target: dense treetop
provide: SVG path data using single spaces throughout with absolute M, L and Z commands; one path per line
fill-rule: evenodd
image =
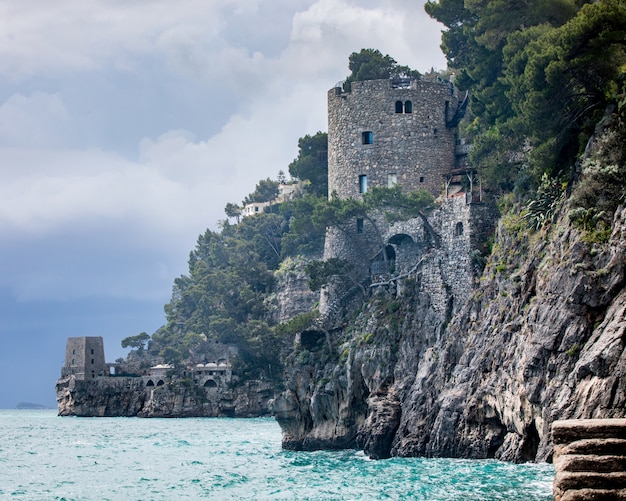
M 525 2 L 510 0 L 441 0 L 427 2 L 425 8 L 428 13 L 446 26 L 442 39 L 442 48 L 448 59 L 449 65 L 456 73 L 456 84 L 463 89 L 471 89 L 471 110 L 475 119 L 468 129 L 474 143 L 472 158 L 475 164 L 483 167 L 484 173 L 492 185 L 501 189 L 525 189 L 524 182 L 538 182 L 544 172 L 557 177 L 566 171 L 607 106 L 624 90 L 626 63 L 626 3 L 621 0 L 599 0 L 593 3 L 576 0 L 532 0 Z
M 359 52 L 353 52 L 349 57 L 349 68 L 351 71 L 350 75 L 346 78 L 344 85 L 344 90 L 349 91 L 351 87 L 351 82 L 358 81 L 409 77 L 414 78 L 418 78 L 422 75 L 417 71 L 411 69 L 407 66 L 399 65 L 391 56 L 387 55 L 383 56 L 381 52 L 375 49 L 363 49 Z

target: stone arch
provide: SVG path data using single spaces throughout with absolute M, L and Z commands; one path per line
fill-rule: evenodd
M 408 271 L 414 264 L 423 251 L 423 243 L 416 241 L 411 235 L 404 233 L 398 233 L 388 238 L 388 243 L 393 245 L 395 249 L 395 271 L 399 273 Z
M 151 379 L 147 381 L 146 386 L 147 387 L 154 387 L 155 385 L 154 383 Z
M 372 275 L 380 274 L 393 273 L 395 269 L 396 252 L 393 245 L 388 244 L 385 247 L 386 260 L 382 250 L 378 253 L 372 261 L 370 267 Z
M 164 385 L 164 381 L 162 380 L 158 380 L 157 384 L 156 385 L 157 387 L 162 386 Z
M 203 386 L 206 388 L 217 388 L 217 386 L 218 386 L 216 381 L 212 379 L 208 379 L 204 384 Z

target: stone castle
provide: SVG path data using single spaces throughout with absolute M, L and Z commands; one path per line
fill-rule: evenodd
M 486 234 L 493 228 L 495 217 L 492 208 L 483 203 L 481 189 L 476 170 L 469 167 L 466 160 L 469 149 L 458 135 L 458 124 L 464 115 L 468 100 L 467 94 L 461 97 L 451 82 L 441 80 L 409 79 L 386 79 L 352 83 L 350 92 L 336 86 L 328 92 L 328 179 L 330 196 L 358 199 L 372 187 L 393 187 L 397 185 L 405 192 L 427 189 L 441 204 L 431 216 L 389 225 L 379 216 L 367 221 L 356 219 L 349 228 L 331 228 L 327 233 L 324 258 L 338 257 L 353 263 L 362 278 L 370 277 L 375 284 L 381 277 L 406 274 L 418 266 L 433 246 L 445 248 L 446 268 L 456 273 L 447 283 L 466 291 L 472 280 L 471 252 L 480 250 Z M 331 298 L 322 296 L 321 308 L 327 312 Z

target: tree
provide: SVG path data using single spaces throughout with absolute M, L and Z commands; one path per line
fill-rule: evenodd
M 268 178 L 264 180 L 260 180 L 257 184 L 254 192 L 245 197 L 243 204 L 246 205 L 255 202 L 270 202 L 276 198 L 279 192 L 278 185 L 279 183 Z
M 524 2 L 512 0 L 441 0 L 427 2 L 424 9 L 447 27 L 442 38 L 442 46 L 450 66 L 457 74 L 456 84 L 462 89 L 471 89 L 471 111 L 475 118 L 468 130 L 475 144 L 469 156 L 474 165 L 487 167 L 487 184 L 508 189 L 525 182 L 529 175 L 537 186 L 544 172 L 552 176 L 557 175 L 572 162 L 586 138 L 624 75 L 624 47 L 625 3 L 620 0 L 600 0 L 593 2 L 578 0 L 531 0 Z
M 227 203 L 224 210 L 228 218 L 236 218 L 237 223 L 241 222 L 240 221 L 241 214 L 242 210 L 241 207 L 236 204 L 232 203 L 228 202 L 230 203 Z
M 328 161 L 327 157 L 328 147 L 328 133 L 318 132 L 312 136 L 308 134 L 298 140 L 298 157 L 289 164 L 289 172 L 291 176 L 310 183 L 307 191 L 314 194 L 326 196 L 328 191 Z
M 143 351 L 145 343 L 150 340 L 150 336 L 146 332 L 142 332 L 139 334 L 134 336 L 130 336 L 122 340 L 121 343 L 122 348 L 126 348 L 129 347 L 138 349 L 139 351 Z
M 351 74 L 345 79 L 344 88 L 345 91 L 350 91 L 352 82 L 359 81 L 398 78 L 404 77 L 419 78 L 421 75 L 417 70 L 412 70 L 407 66 L 401 66 L 389 55 L 383 55 L 379 50 L 373 49 L 361 49 L 360 53 L 354 52 L 349 56 L 349 67 Z

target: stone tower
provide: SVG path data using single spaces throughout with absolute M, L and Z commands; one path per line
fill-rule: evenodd
M 102 337 L 71 337 L 67 339 L 66 347 L 65 364 L 62 370 L 62 377 L 73 375 L 79 380 L 83 380 L 94 379 L 99 376 L 109 376 L 109 368 L 105 361 L 103 341 Z
M 466 103 L 459 103 L 458 95 L 450 82 L 411 79 L 379 80 L 352 82 L 351 92 L 344 92 L 339 86 L 328 91 L 328 176 L 329 194 L 336 192 L 340 198 L 356 198 L 373 186 L 391 187 L 398 184 L 406 191 L 415 191 L 422 187 L 437 197 L 444 191 L 444 174 L 455 169 L 455 148 L 457 140 L 457 127 Z
M 426 189 L 437 198 L 447 196 L 450 176 L 459 163 L 457 156 L 457 127 L 467 104 L 467 95 L 461 102 L 454 87 L 450 82 L 413 79 L 386 79 L 352 83 L 350 93 L 337 86 L 328 92 L 328 175 L 329 195 L 335 193 L 341 198 L 359 198 L 372 187 L 391 187 L 398 185 L 406 192 Z M 336 257 L 350 261 L 361 276 L 377 273 L 389 263 L 381 255 L 381 232 L 386 234 L 386 225 L 380 216 L 376 226 L 357 219 L 351 228 L 329 228 L 326 237 L 324 259 Z M 399 237 L 390 242 L 385 248 L 391 256 L 401 248 L 395 241 L 408 242 L 407 238 Z M 424 241 L 422 228 L 408 240 L 415 242 Z M 326 300 L 322 297 L 322 308 Z

